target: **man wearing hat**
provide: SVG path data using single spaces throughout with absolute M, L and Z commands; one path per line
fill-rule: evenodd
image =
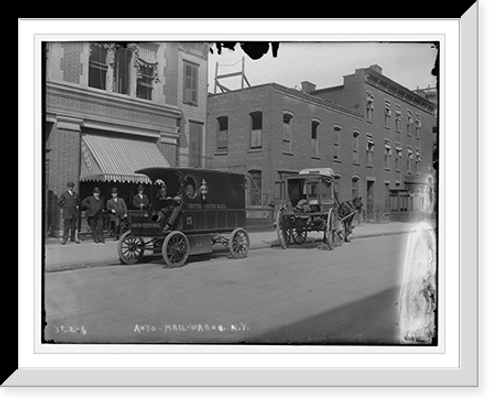
M 88 222 L 91 228 L 93 239 L 95 243 L 104 243 L 103 226 L 103 212 L 104 206 L 103 201 L 100 197 L 100 190 L 97 186 L 93 190 L 93 196 L 88 197 L 82 201 L 81 205 L 87 209 L 88 209 L 86 214 Z
M 149 204 L 149 200 L 148 197 L 144 193 L 144 187 L 141 183 L 138 187 L 138 192 L 133 198 L 133 203 L 134 207 L 142 211 L 146 211 Z
M 106 208 L 110 213 L 110 220 L 114 225 L 114 232 L 115 240 L 118 240 L 120 233 L 120 229 L 121 223 L 127 216 L 127 207 L 125 201 L 121 198 L 118 197 L 118 189 L 114 186 L 111 191 L 112 198 L 107 201 Z
M 74 184 L 71 180 L 67 184 L 67 190 L 61 194 L 58 204 L 62 209 L 62 214 L 64 223 L 63 228 L 63 238 L 61 242 L 62 244 L 66 244 L 67 240 L 71 232 L 71 238 L 69 239 L 73 242 L 80 243 L 76 234 L 75 236 L 77 221 L 78 223 L 79 209 L 79 198 L 77 193 L 73 191 Z

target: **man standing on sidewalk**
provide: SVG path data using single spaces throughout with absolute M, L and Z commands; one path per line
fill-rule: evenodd
M 111 189 L 112 198 L 107 201 L 106 208 L 111 213 L 110 217 L 110 221 L 114 224 L 114 231 L 115 241 L 119 239 L 120 231 L 120 227 L 123 220 L 127 218 L 127 207 L 125 201 L 121 198 L 118 197 L 118 191 L 116 187 Z
M 100 197 L 100 190 L 97 186 L 93 190 L 93 196 L 90 196 L 83 200 L 81 204 L 84 207 L 88 209 L 86 214 L 89 224 L 91 228 L 93 239 L 95 243 L 105 243 L 104 239 L 103 230 L 103 212 L 104 206 L 103 201 Z
M 67 184 L 67 190 L 61 194 L 58 204 L 62 209 L 64 223 L 63 228 L 63 237 L 61 244 L 65 245 L 70 235 L 71 242 L 80 243 L 76 234 L 75 236 L 77 221 L 78 223 L 79 209 L 79 198 L 77 193 L 73 191 L 74 184 L 71 180 Z

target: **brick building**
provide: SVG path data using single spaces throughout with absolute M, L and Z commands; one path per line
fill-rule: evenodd
M 417 220 L 424 217 L 424 212 L 428 206 L 429 190 L 434 187 L 433 146 L 436 140 L 436 105 L 429 99 L 410 90 L 382 74 L 382 68 L 376 64 L 367 68 L 357 69 L 354 74 L 344 75 L 344 83 L 339 86 L 312 91 L 311 94 L 355 110 L 365 117 L 366 163 L 359 166 L 365 167 L 365 177 L 360 179 L 363 196 L 366 200 L 366 212 L 369 219 L 381 219 L 381 214 L 394 220 Z
M 94 186 L 99 186 L 105 199 L 109 197 L 111 187 L 116 186 L 126 201 L 130 202 L 138 183 L 148 183 L 148 180 L 133 173 L 139 168 L 149 166 L 182 166 L 205 167 L 205 160 L 207 72 L 208 44 L 152 42 L 142 43 L 89 42 L 45 42 L 44 145 L 45 150 L 46 228 L 50 235 L 58 236 L 62 227 L 57 201 L 69 180 L 76 183 L 75 189 L 83 197 L 89 194 Z
M 432 167 L 432 148 L 433 104 L 382 75 L 380 67 L 372 66 L 345 77 L 344 85 L 316 91 L 314 84 L 304 80 L 301 91 L 273 83 L 208 96 L 207 125 L 207 166 L 216 169 L 226 169 L 247 174 L 247 204 L 249 221 L 270 219 L 271 204 L 281 201 L 285 196 L 283 179 L 305 168 L 329 167 L 336 173 L 336 188 L 342 200 L 349 200 L 354 196 L 362 196 L 366 205 L 364 217 L 369 220 L 406 220 L 417 218 L 424 205 L 426 174 Z

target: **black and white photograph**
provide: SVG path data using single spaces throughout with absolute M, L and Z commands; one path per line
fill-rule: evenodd
M 295 346 L 439 346 L 440 326 L 438 290 L 439 150 L 440 41 L 238 41 L 114 41 L 108 38 L 42 42 L 43 263 L 41 321 L 42 344 L 290 345 Z
M 55 386 L 47 397 L 51 406 L 105 405 L 107 391 L 121 385 L 120 397 L 130 406 L 165 403 L 176 394 L 197 397 L 198 405 L 216 388 L 218 403 L 259 405 L 256 401 L 235 396 L 245 388 L 268 392 L 263 406 L 288 404 L 270 393 L 280 389 L 298 406 L 313 406 L 320 397 L 342 404 L 384 405 L 397 399 L 412 407 L 439 402 L 439 387 L 466 387 L 475 398 L 485 365 L 494 368 L 493 350 L 482 342 L 495 339 L 496 326 L 485 324 L 496 310 L 485 305 L 482 291 L 498 288 L 478 269 L 485 263 L 479 242 L 481 221 L 492 232 L 495 218 L 480 216 L 480 195 L 494 190 L 494 183 L 479 183 L 484 151 L 493 157 L 498 150 L 480 145 L 479 124 L 494 119 L 494 104 L 483 104 L 484 114 L 479 115 L 479 2 L 467 10 L 446 9 L 447 17 L 280 19 L 115 18 L 19 19 L 19 87 L 18 320 L 17 337 L 10 309 L 5 310 L 3 335 L 14 347 L 4 395 L 20 396 L 27 387 Z M 94 404 L 86 392 L 78 396 L 74 387 L 89 387 L 100 392 Z M 422 387 L 436 392 L 426 396 L 407 387 Z M 479 347 L 488 359 L 480 364 Z M 469 405 L 463 393 L 454 397 Z M 298 389 L 310 391 L 301 400 Z M 494 246 L 494 237 L 481 243 Z

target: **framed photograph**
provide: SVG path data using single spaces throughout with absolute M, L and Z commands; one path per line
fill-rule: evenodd
M 478 381 L 478 290 L 477 217 L 478 162 L 477 83 L 478 7 L 476 2 L 459 18 L 399 19 L 73 20 L 20 20 L 21 161 L 20 184 L 32 188 L 21 192 L 19 230 L 29 239 L 19 269 L 19 362 L 5 386 L 476 386 Z

